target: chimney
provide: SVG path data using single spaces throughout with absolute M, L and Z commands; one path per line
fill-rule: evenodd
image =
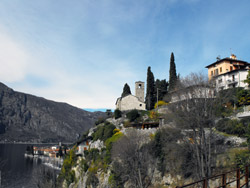
M 237 55 L 231 54 L 230 58 L 236 60 L 237 59 L 236 56 Z

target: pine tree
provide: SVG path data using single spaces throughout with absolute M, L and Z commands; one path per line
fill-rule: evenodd
M 170 63 L 169 78 L 169 91 L 170 91 L 174 90 L 177 82 L 177 78 L 176 69 L 175 61 L 173 51 L 171 54 Z
M 151 68 L 149 65 L 147 72 L 147 82 L 146 99 L 146 109 L 149 110 L 153 109 L 154 107 L 155 101 L 156 103 L 155 90 L 155 85 L 154 76 L 152 72 L 151 73 Z
M 123 97 L 124 97 L 132 93 L 131 92 L 129 85 L 126 83 L 124 86 L 122 95 L 120 96 Z

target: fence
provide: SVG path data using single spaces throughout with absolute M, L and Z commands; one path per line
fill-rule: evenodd
M 175 187 L 177 188 L 196 187 L 205 188 L 209 188 L 209 181 L 213 181 L 215 179 L 220 179 L 221 184 L 218 186 L 212 188 L 229 188 L 229 184 L 231 188 L 232 186 L 232 184 L 236 184 L 236 188 L 249 188 L 249 165 L 245 167 L 245 172 L 240 170 L 241 169 L 237 169 L 230 171 L 217 175 L 207 178 L 205 178 L 202 180 L 197 181 L 192 183 L 180 186 Z M 229 179 L 229 174 L 234 174 L 234 180 L 231 176 Z

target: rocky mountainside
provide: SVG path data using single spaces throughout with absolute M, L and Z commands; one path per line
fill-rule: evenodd
M 96 120 L 105 114 L 101 112 L 88 112 L 65 103 L 61 103 L 52 101 L 39 97 L 14 91 L 0 82 L 0 141 L 11 142 L 43 142 L 45 143 L 62 141 L 63 142 L 73 142 L 84 132 L 93 126 Z

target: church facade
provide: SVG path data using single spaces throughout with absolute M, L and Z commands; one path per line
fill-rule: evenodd
M 121 97 L 117 99 L 116 104 L 116 109 L 118 109 L 122 111 L 132 110 L 135 109 L 140 110 L 144 110 L 146 109 L 146 105 L 144 101 L 144 82 L 138 81 L 139 82 L 135 82 L 135 95 L 130 94 L 125 96 L 126 97 Z

